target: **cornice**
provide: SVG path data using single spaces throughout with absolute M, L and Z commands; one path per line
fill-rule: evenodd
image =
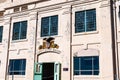
M 84 5 L 89 4 L 93 4 L 98 3 L 101 1 L 99 0 L 86 0 L 88 1 L 80 0 L 73 0 L 75 1 L 71 0 L 73 1 L 69 1 L 56 4 L 52 5 L 44 6 L 45 7 L 40 7 L 32 9 L 27 10 L 22 12 L 13 13 L 5 14 L 5 16 L 11 16 L 15 17 L 27 15 L 32 12 L 36 12 L 41 13 L 47 12 L 50 11 L 48 12 L 53 11 L 62 10 L 63 8 L 63 6 L 69 5 L 73 7 L 77 6 L 81 6 L 79 5 L 83 4 L 81 5 L 86 4 Z
M 0 23 L 3 23 L 4 19 L 4 17 L 0 17 Z
M 94 4 L 100 2 L 99 0 L 89 0 L 85 1 L 81 0 L 76 0 L 74 1 L 70 1 L 56 4 L 52 5 L 45 6 L 43 7 L 39 7 L 35 9 L 31 9 L 31 10 L 35 10 L 40 13 L 42 13 L 44 11 L 51 11 L 63 9 L 63 6 L 69 5 L 72 6 L 84 4 L 86 5 L 86 3 L 89 4 Z
M 49 0 L 38 0 L 36 1 L 32 2 L 34 1 L 30 2 L 26 2 L 21 4 L 8 6 L 4 8 L 7 9 L 14 8 L 14 7 L 26 5 L 35 4 L 40 2 L 51 1 Z M 10 5 L 12 3 L 11 1 Z
M 18 12 L 16 13 L 6 14 L 5 16 L 11 17 L 13 18 L 17 18 L 20 17 L 18 18 L 22 17 L 29 16 L 29 14 L 28 16 L 29 12 Z
M 72 2 L 72 5 L 75 6 L 80 5 L 78 6 L 82 5 L 95 4 L 100 2 L 100 0 L 76 0 Z
M 101 3 L 100 8 L 105 7 L 111 6 L 110 5 L 110 0 L 101 0 Z

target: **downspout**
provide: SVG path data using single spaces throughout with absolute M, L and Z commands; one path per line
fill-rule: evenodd
M 116 12 L 116 5 L 115 4 L 116 0 L 115 2 L 112 0 L 110 0 L 110 9 L 111 23 L 111 28 L 112 42 L 112 49 L 113 63 L 113 77 L 114 79 L 112 80 L 119 80 L 119 64 L 118 51 L 117 37 L 117 25 Z
M 38 25 L 37 27 L 38 23 L 38 13 L 37 11 L 36 18 L 36 24 L 35 37 L 35 49 L 34 54 L 35 52 L 34 58 L 34 62 L 38 61 L 36 59 L 36 51 L 37 47 L 36 49 L 37 41 L 37 29 Z
M 38 11 L 36 14 L 36 23 L 35 36 L 35 45 L 34 58 L 34 63 L 35 63 L 37 62 L 36 57 L 36 51 L 37 47 L 36 49 L 37 41 L 37 31 L 38 19 Z M 34 80 L 34 68 L 33 70 L 33 80 Z M 35 64 L 34 64 L 34 65 L 35 65 Z
M 7 79 L 8 75 L 8 67 L 9 63 L 8 65 L 9 59 L 9 54 L 10 42 L 11 29 L 11 25 L 12 17 L 10 17 L 10 21 L 9 30 L 8 40 L 7 51 L 7 55 L 6 66 L 5 79 L 5 80 L 9 80 Z
M 118 40 L 117 35 L 118 37 L 117 32 L 117 16 L 116 11 L 117 13 L 116 8 L 116 0 L 113 2 L 114 12 L 114 16 L 115 20 L 114 18 L 115 25 L 115 29 L 116 39 L 115 37 L 116 41 L 116 49 L 115 47 L 116 51 L 116 62 L 117 74 L 116 76 L 117 80 L 120 80 L 119 71 L 119 58 L 118 45 L 117 38 Z
M 72 6 L 71 4 L 70 11 L 70 80 L 74 80 L 71 78 L 73 78 L 72 69 L 72 63 L 73 65 L 72 58 L 73 60 L 72 53 Z

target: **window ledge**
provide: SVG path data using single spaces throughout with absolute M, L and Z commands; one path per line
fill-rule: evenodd
M 25 75 L 9 75 L 10 78 L 14 77 L 15 78 L 25 78 Z
M 98 34 L 100 32 L 98 31 L 89 31 L 91 32 L 86 32 L 74 33 L 73 36 L 85 35 L 94 34 Z
M 99 78 L 99 75 L 74 75 L 74 78 L 81 78 L 79 77 L 84 78 Z
M 45 38 L 54 37 L 54 38 L 58 37 L 62 37 L 62 35 L 55 35 L 53 36 L 47 36 L 37 38 L 40 39 L 43 38 L 41 39 Z
M 0 42 L 0 46 L 1 45 L 4 43 Z
M 27 39 L 21 39 L 19 40 L 12 40 L 12 43 L 23 42 L 25 42 L 29 40 Z

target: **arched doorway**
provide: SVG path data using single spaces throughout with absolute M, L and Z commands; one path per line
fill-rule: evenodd
M 37 57 L 37 62 L 35 63 L 34 72 L 34 80 L 60 80 L 60 77 L 61 73 L 60 75 L 61 70 L 60 55 L 59 56 L 60 53 L 61 52 L 53 49 L 47 49 L 45 50 L 40 52 Z

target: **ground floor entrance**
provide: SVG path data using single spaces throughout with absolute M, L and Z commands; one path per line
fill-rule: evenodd
M 43 76 L 42 74 L 42 80 L 54 80 L 54 63 L 43 63 L 43 67 L 42 72 Z
M 60 69 L 61 71 L 60 67 L 60 63 L 52 62 L 48 62 L 50 63 L 35 63 L 34 72 L 35 70 L 34 75 L 34 80 L 60 80 Z

